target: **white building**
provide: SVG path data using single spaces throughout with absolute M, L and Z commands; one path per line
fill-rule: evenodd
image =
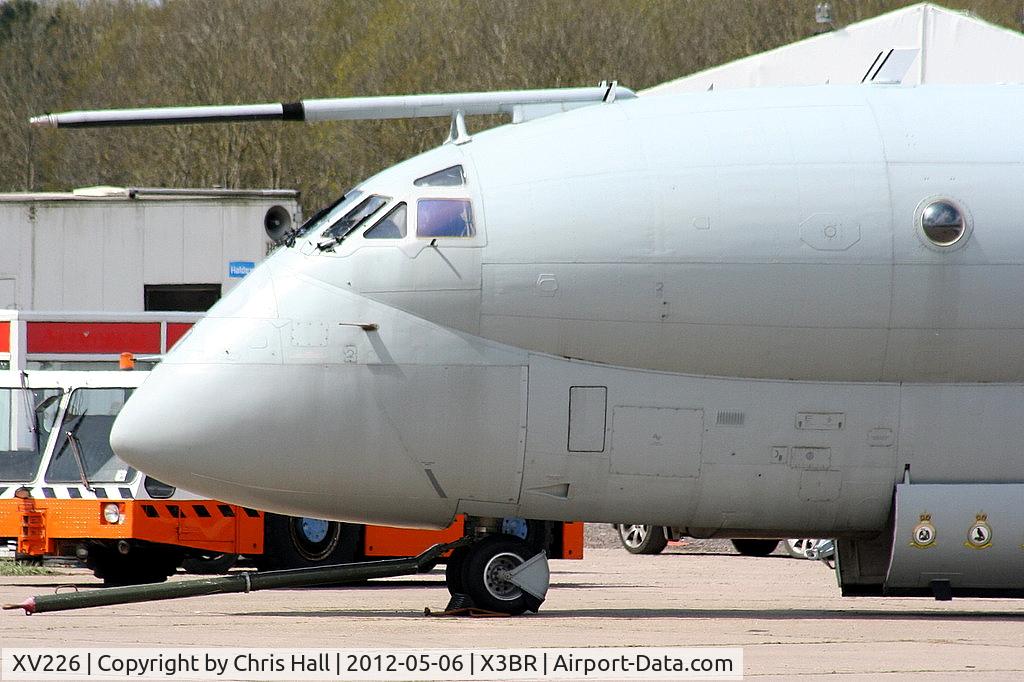
M 882 61 L 903 56 L 908 60 L 907 69 L 900 69 L 902 84 L 967 84 L 1024 83 L 1024 37 L 1021 33 L 988 23 L 966 13 L 951 11 L 930 3 L 921 3 L 771 50 L 658 85 L 643 92 L 647 96 L 684 92 L 765 86 L 835 84 L 854 84 L 869 80 Z
M 131 312 L 150 310 L 204 311 L 244 276 L 272 247 L 271 233 L 278 236 L 300 220 L 297 190 L 211 190 L 90 188 L 67 193 L 34 193 L 0 194 L 0 307 L 24 310 Z

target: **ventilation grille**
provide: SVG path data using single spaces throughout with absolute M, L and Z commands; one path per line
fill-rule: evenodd
M 741 411 L 718 411 L 716 423 L 719 426 L 743 426 L 745 419 L 745 413 Z

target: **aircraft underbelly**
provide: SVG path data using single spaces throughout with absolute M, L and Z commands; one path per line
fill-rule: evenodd
M 528 432 L 522 499 L 524 514 L 541 517 L 616 521 L 640 519 L 644 522 L 709 529 L 865 531 L 882 527 L 888 514 L 894 482 L 899 476 L 897 445 L 899 390 L 897 386 L 729 380 L 656 373 L 531 356 Z

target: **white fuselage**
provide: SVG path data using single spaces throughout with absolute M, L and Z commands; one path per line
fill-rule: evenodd
M 663 524 L 690 528 L 693 533 L 838 536 L 878 531 L 889 517 L 894 485 L 908 470 L 917 481 L 995 483 L 1024 481 L 1024 460 L 1016 449 L 1024 439 L 1024 308 L 1014 305 L 1024 292 L 1024 129 L 1024 88 L 1014 87 L 824 87 L 691 94 L 602 104 L 478 134 L 468 144 L 449 144 L 386 170 L 357 189 L 389 198 L 373 218 L 331 249 L 316 248 L 326 225 L 319 225 L 290 248 L 281 248 L 226 297 L 163 362 L 122 412 L 111 440 L 122 458 L 168 482 L 231 501 L 295 515 L 443 527 L 455 514 Z M 470 200 L 476 234 L 432 241 L 416 235 L 417 203 L 434 197 Z M 922 211 L 936 200 L 949 200 L 962 210 L 964 234 L 952 247 L 932 244 L 921 229 Z M 411 208 L 405 238 L 365 239 L 365 228 L 403 201 Z M 467 180 L 460 186 L 416 186 L 414 180 L 459 163 Z

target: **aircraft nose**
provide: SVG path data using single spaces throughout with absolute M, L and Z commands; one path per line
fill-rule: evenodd
M 168 400 L 176 400 L 175 394 L 160 390 L 168 383 L 152 375 L 134 394 L 121 410 L 113 426 L 110 436 L 110 444 L 114 452 L 122 459 L 138 469 L 163 481 L 182 487 L 188 487 L 187 471 L 184 467 L 189 446 L 188 433 L 184 426 L 189 420 L 188 410 L 182 404 L 168 404 Z
M 424 323 L 346 289 L 325 285 L 281 261 L 302 256 L 288 251 L 271 257 L 274 267 L 268 274 L 265 262 L 202 319 L 153 371 L 124 407 L 111 433 L 111 446 L 122 459 L 149 475 L 187 491 L 215 499 L 279 513 L 345 520 L 442 526 L 451 521 L 456 499 L 440 491 L 409 447 L 415 440 L 414 421 L 399 417 L 426 401 L 409 398 L 408 386 L 415 385 L 422 395 L 434 395 L 433 385 L 451 387 L 446 370 L 430 370 L 440 377 L 430 385 L 409 384 L 390 350 L 390 340 L 414 334 L 422 340 Z M 451 357 L 462 357 L 461 338 L 442 335 L 456 344 Z M 517 396 L 520 370 L 514 369 Z M 374 322 L 372 335 L 365 328 L 366 322 Z
M 288 463 L 279 454 L 287 451 L 287 420 L 295 420 L 295 408 L 287 401 L 297 393 L 281 391 L 279 333 L 269 321 L 243 318 L 212 318 L 201 321 L 174 357 L 160 364 L 125 404 L 110 434 L 110 445 L 118 456 L 141 471 L 180 488 L 217 497 L 225 492 L 220 483 L 258 483 L 253 473 L 263 456 L 274 471 Z
M 263 264 L 248 276 L 217 304 L 170 352 L 126 403 L 116 420 L 110 436 L 111 447 L 120 458 L 142 471 L 168 483 L 195 491 L 198 484 L 194 461 L 220 451 L 226 457 L 232 455 L 225 440 L 239 441 L 239 420 L 255 416 L 237 413 L 238 397 L 248 391 L 240 385 L 255 380 L 243 368 L 278 366 L 281 361 L 278 309 L 271 269 Z

